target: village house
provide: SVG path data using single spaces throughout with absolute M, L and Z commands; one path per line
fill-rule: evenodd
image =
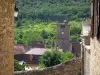
M 22 44 L 15 44 L 14 47 L 14 59 L 18 60 L 19 61 L 23 61 L 27 63 L 28 64 L 37 65 L 39 62 L 39 57 L 44 54 L 45 50 L 46 51 L 43 41 L 34 41 L 28 46 L 26 46 Z
M 83 22 L 83 26 L 82 39 L 82 50 L 81 52 L 82 56 L 81 54 L 82 58 L 82 66 L 81 70 L 82 68 L 82 73 L 80 74 L 85 75 L 100 75 L 100 28 L 99 19 L 100 21 L 99 17 L 100 5 L 100 0 L 91 0 L 91 24 L 88 23 L 90 22 Z

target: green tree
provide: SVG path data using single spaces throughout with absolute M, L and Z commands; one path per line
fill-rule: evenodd
M 79 42 L 80 40 L 81 30 L 82 26 L 81 28 L 81 22 L 74 21 L 70 21 L 69 23 L 70 27 L 70 36 L 71 40 L 75 42 L 75 41 Z
M 70 19 L 70 20 L 73 20 L 78 19 L 72 16 L 77 16 L 79 21 L 81 19 L 82 19 L 86 17 L 90 17 L 90 2 L 89 0 L 83 1 L 85 0 L 41 0 L 43 1 L 39 0 L 20 0 L 22 1 L 18 0 L 15 0 L 17 5 L 19 9 L 19 13 L 18 17 L 20 20 L 25 19 L 35 20 L 38 19 L 43 20 L 47 21 L 45 20 L 50 20 L 54 21 L 55 19 L 55 21 L 59 19 L 58 18 L 61 20 L 66 18 L 66 17 Z M 70 15 L 70 18 L 69 17 Z
M 63 63 L 72 59 L 73 58 L 73 54 L 69 52 L 64 53 L 66 52 L 62 52 L 58 50 L 53 50 L 51 51 L 47 51 L 41 56 L 39 61 L 40 65 L 40 66 L 44 67 L 48 67 L 53 66 L 58 64 Z
M 14 60 L 14 71 L 24 71 L 25 67 L 25 65 L 20 65 L 19 62 L 20 61 Z

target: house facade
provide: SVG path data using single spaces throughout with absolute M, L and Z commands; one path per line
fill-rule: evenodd
M 90 44 L 91 50 L 91 54 L 90 67 L 90 75 L 100 75 L 100 26 L 99 19 L 100 21 L 99 17 L 100 13 L 99 15 L 100 7 L 100 0 L 92 0 L 91 5 L 91 20 L 92 18 L 91 25 L 92 23 L 91 30 L 91 40 Z
M 99 19 L 100 21 L 99 16 L 100 4 L 100 0 L 91 0 L 91 29 L 88 34 L 89 35 L 84 36 L 83 34 L 82 38 L 83 36 L 82 40 L 83 38 L 82 45 L 82 49 L 81 53 L 82 61 L 82 75 L 100 75 L 100 28 Z M 90 41 L 91 42 L 88 41 L 89 39 Z

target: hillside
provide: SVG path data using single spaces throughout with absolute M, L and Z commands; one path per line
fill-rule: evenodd
M 20 20 L 24 19 L 37 20 L 35 19 L 44 20 L 50 20 L 54 21 L 55 20 L 59 20 L 66 19 L 66 18 L 70 20 L 78 20 L 78 21 L 83 19 L 86 18 L 90 17 L 90 3 L 89 1 L 91 0 L 16 0 L 16 4 L 19 9 L 19 16 L 18 16 Z
M 49 40 L 56 41 L 56 21 L 67 19 L 69 23 L 70 27 L 70 32 L 71 36 L 70 36 L 72 41 L 80 41 L 81 27 L 81 21 L 85 19 L 85 18 L 89 18 L 90 16 L 90 3 L 89 1 L 91 0 L 16 0 L 16 4 L 19 10 L 19 14 L 17 19 L 16 17 L 15 28 L 15 43 L 28 44 L 29 44 L 34 40 L 40 40 L 44 41 L 45 40 L 48 47 L 50 47 L 50 43 L 51 41 Z

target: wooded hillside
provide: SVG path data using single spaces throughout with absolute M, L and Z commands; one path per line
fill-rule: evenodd
M 50 46 L 49 43 L 50 45 L 50 40 L 55 41 L 56 39 L 56 21 L 67 19 L 69 23 L 70 27 L 71 40 L 74 41 L 80 41 L 81 27 L 81 21 L 83 21 L 85 19 L 90 17 L 90 0 L 15 0 L 16 2 L 16 4 L 19 10 L 19 14 L 17 19 L 16 17 L 15 28 L 15 43 L 29 44 L 34 40 L 44 40 L 48 41 L 45 43 Z
M 30 20 L 28 19 L 34 20 L 38 19 L 43 20 L 54 20 L 52 21 L 56 20 L 60 20 L 68 18 L 68 19 L 73 20 L 83 20 L 81 19 L 90 17 L 90 0 L 16 0 L 17 7 L 19 8 L 19 19 L 26 19 Z

